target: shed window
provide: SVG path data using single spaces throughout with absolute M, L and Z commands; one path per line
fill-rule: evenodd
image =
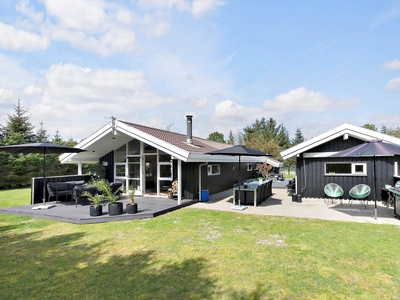
M 220 173 L 220 165 L 218 164 L 214 164 L 212 165 L 208 165 L 207 172 L 208 170 L 208 174 L 209 176 L 212 175 L 219 175 Z
M 400 177 L 400 163 L 398 162 L 394 162 L 394 176 L 399 177 Z
M 253 171 L 253 164 L 247 164 L 247 171 Z
M 365 176 L 367 175 L 367 170 L 366 163 L 353 163 L 349 162 L 351 163 L 325 163 L 325 175 L 335 175 L 350 176 L 354 176 L 358 175 Z

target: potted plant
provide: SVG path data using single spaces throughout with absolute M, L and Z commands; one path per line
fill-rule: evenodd
M 93 195 L 89 192 L 85 192 L 81 195 L 84 197 L 87 197 L 92 204 L 90 207 L 90 216 L 95 217 L 93 216 L 98 216 L 102 215 L 102 203 L 104 199 L 103 195 L 97 194 Z
M 129 202 L 126 206 L 126 211 L 128 214 L 132 214 L 137 213 L 138 207 L 137 203 L 135 203 L 135 195 L 136 187 L 132 182 L 132 184 L 129 189 L 128 195 L 130 199 L 130 204 Z
M 97 189 L 99 189 L 104 197 L 108 202 L 108 211 L 109 215 L 118 215 L 123 213 L 123 206 L 122 202 L 116 202 L 119 198 L 118 194 L 118 190 L 113 192 L 111 188 L 110 183 L 105 179 L 100 179 L 102 180 L 98 180 L 93 184 L 95 185 Z

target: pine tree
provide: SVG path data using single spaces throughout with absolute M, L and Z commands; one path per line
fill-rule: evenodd
M 39 130 L 37 131 L 36 136 L 36 141 L 39 142 L 43 142 L 48 140 L 48 136 L 47 131 L 48 130 L 44 129 L 43 122 L 42 120 L 39 124 L 40 124 Z
M 228 142 L 227 140 L 228 144 L 233 145 L 235 144 L 235 138 L 234 138 L 232 130 L 230 130 L 228 140 Z
M 3 134 L 4 136 L 2 140 L 3 145 L 9 145 L 20 144 L 31 143 L 35 141 L 35 135 L 33 132 L 34 128 L 30 121 L 30 116 L 27 115 L 28 109 L 25 109 L 21 106 L 19 98 L 18 100 L 18 104 L 13 106 L 15 111 L 13 115 L 8 114 L 8 120 L 6 125 L 3 130 Z
M 304 142 L 304 137 L 302 133 L 300 128 L 297 128 L 296 130 L 294 139 L 291 140 L 291 146 L 294 146 L 303 142 Z

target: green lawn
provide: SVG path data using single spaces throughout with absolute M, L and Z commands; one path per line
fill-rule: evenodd
M 381 225 L 264 216 L 186 208 L 153 219 L 86 225 L 78 225 L 0 214 L 0 299 L 334 299 L 400 299 L 400 226 Z M 0 191 L 0 207 L 29 204 L 30 189 Z

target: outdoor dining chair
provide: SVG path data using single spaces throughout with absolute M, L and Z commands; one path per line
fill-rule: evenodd
M 324 192 L 327 197 L 332 199 L 332 203 L 335 198 L 340 198 L 341 202 L 341 206 L 343 206 L 342 203 L 342 197 L 344 193 L 343 189 L 338 184 L 334 183 L 327 183 L 324 188 Z M 328 202 L 327 203 L 328 205 Z
M 350 201 L 350 207 L 353 200 L 361 200 L 361 203 L 365 205 L 365 209 L 367 207 L 366 204 L 364 204 L 364 201 L 365 199 L 368 204 L 368 200 L 367 198 L 369 195 L 371 191 L 371 189 L 368 185 L 364 184 L 359 184 L 355 186 L 349 191 Z

